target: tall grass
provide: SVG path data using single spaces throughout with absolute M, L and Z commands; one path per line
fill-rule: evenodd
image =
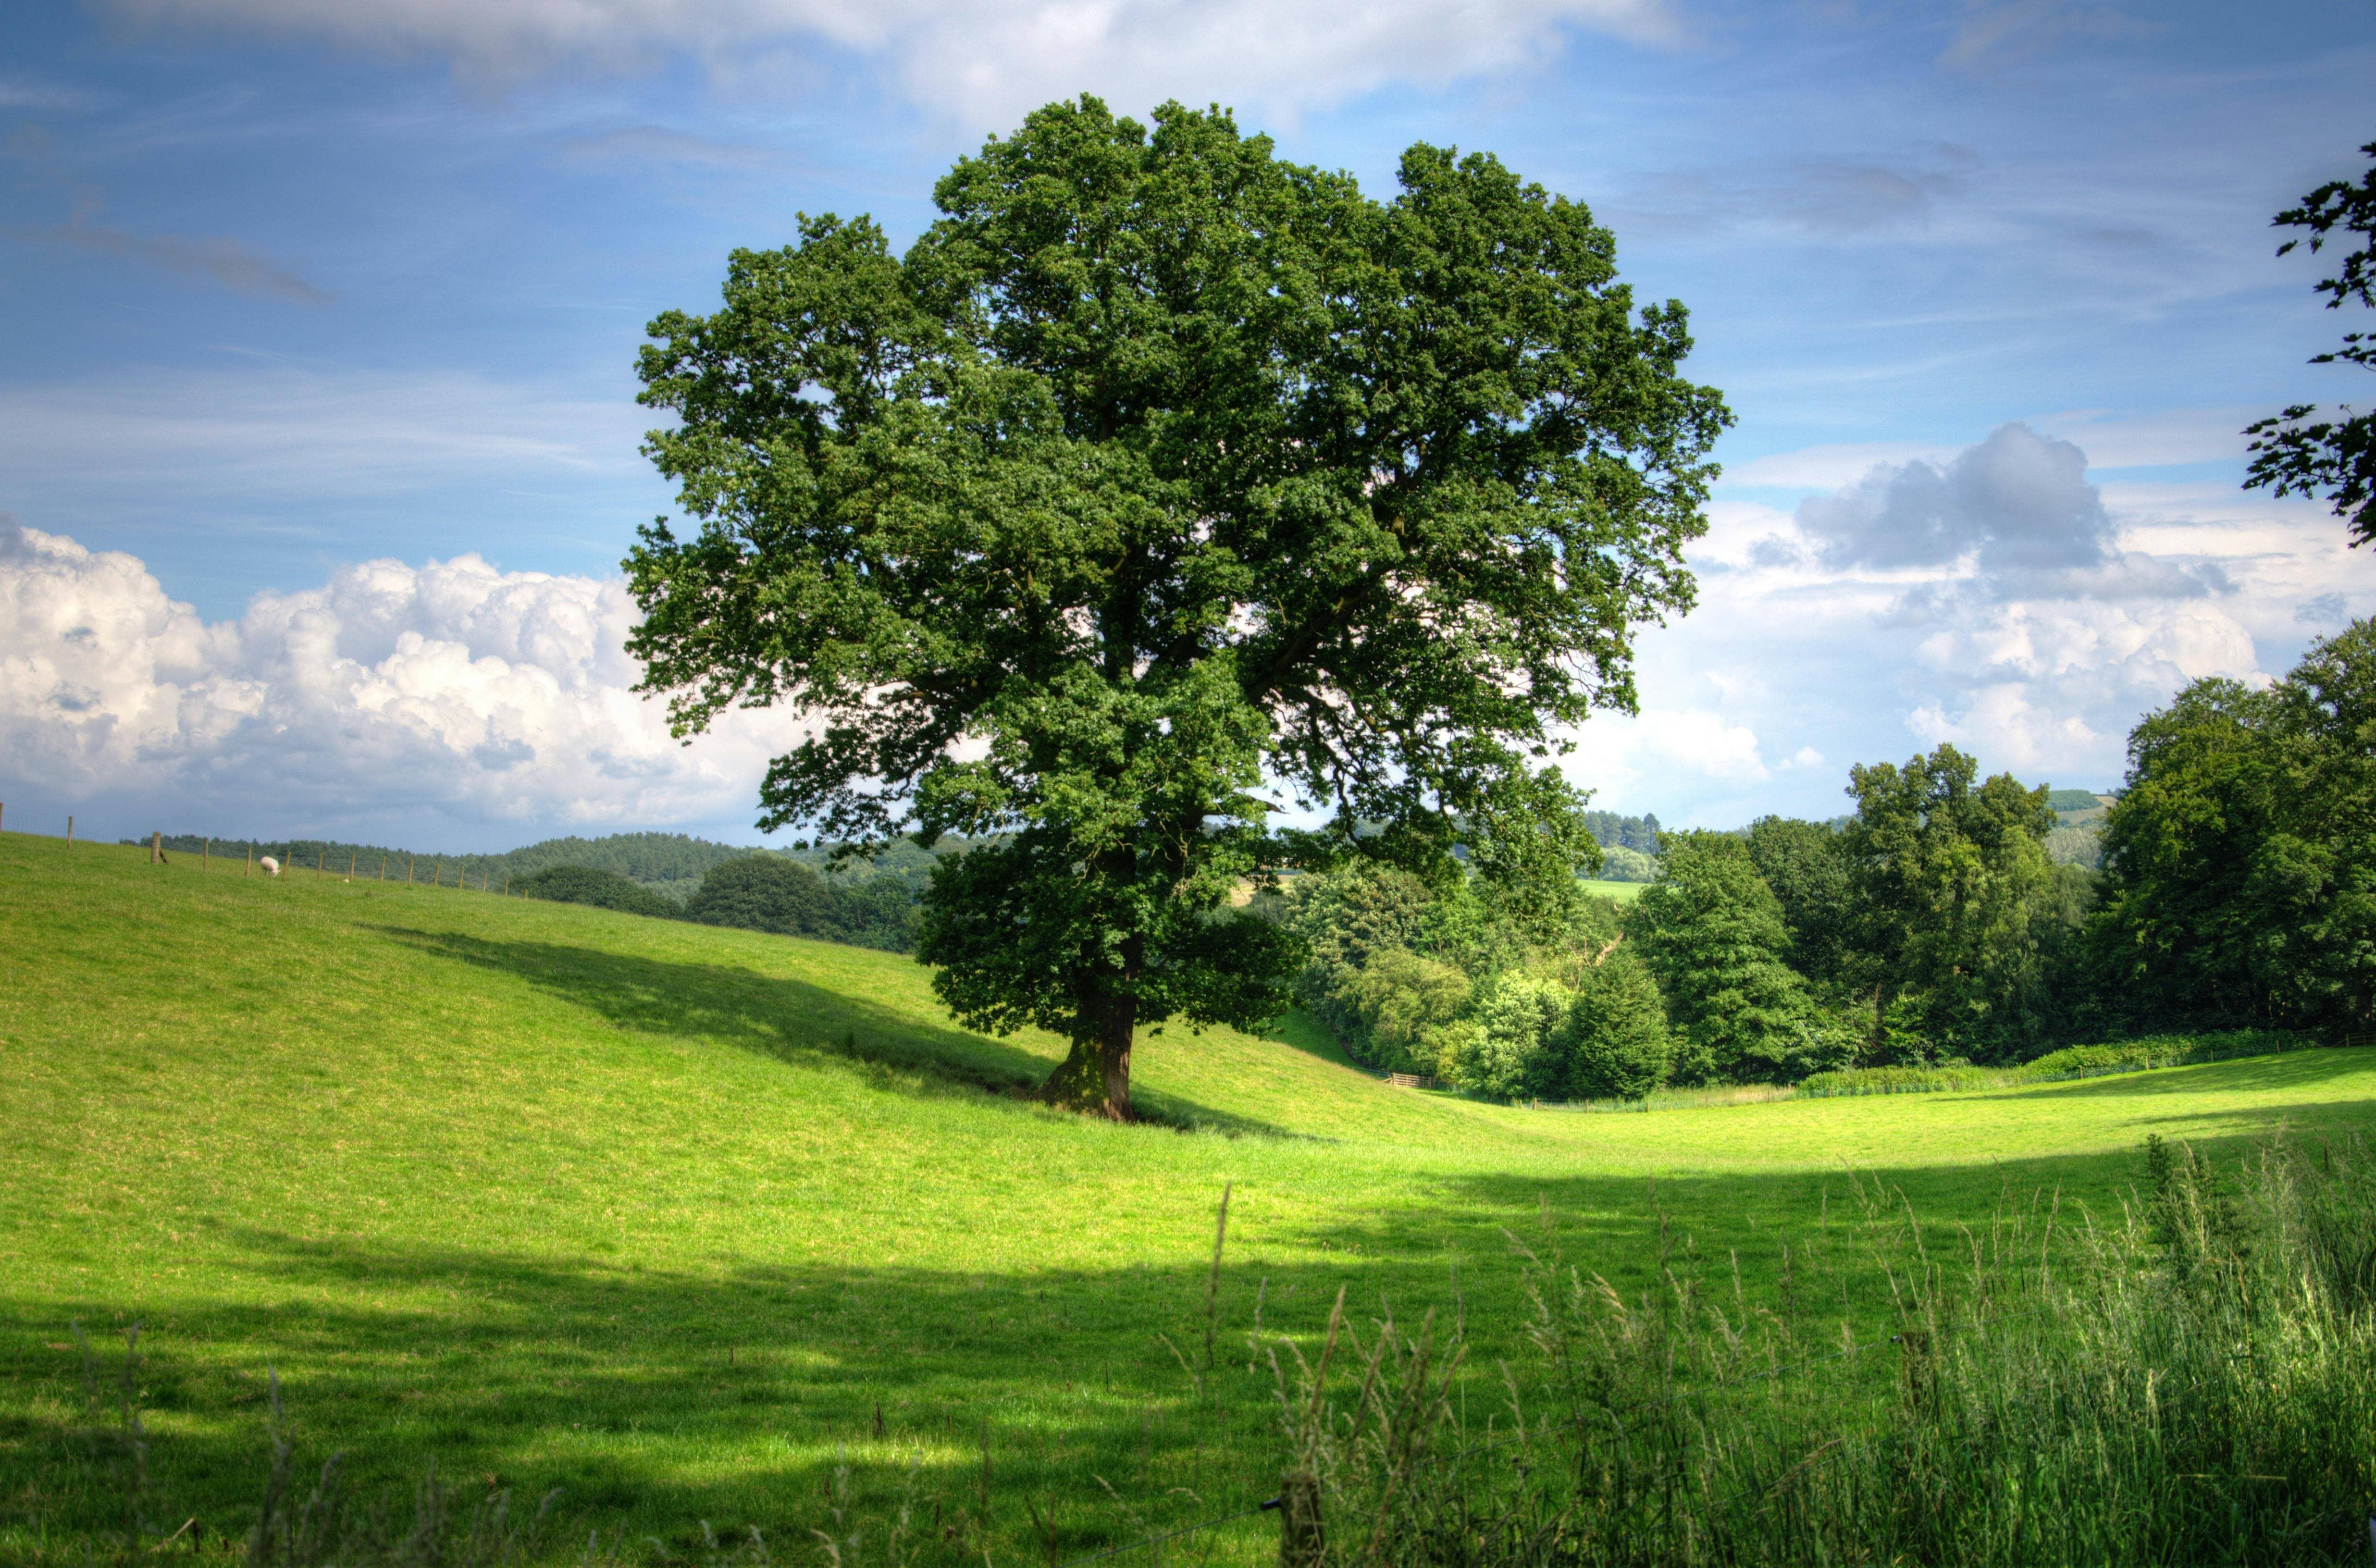
M 1797 1085 L 1798 1097 L 1812 1099 L 2006 1087 L 2205 1063 L 2320 1048 L 2321 1041 L 2290 1030 L 2239 1029 L 2202 1034 L 2165 1034 L 2116 1042 L 2066 1047 L 2014 1067 L 1988 1068 L 1961 1063 L 1932 1066 L 1905 1065 L 1841 1070 L 1812 1075 Z
M 1942 1566 L 2358 1562 L 2376 1501 L 2376 1159 L 2356 1134 L 2342 1145 L 2270 1142 L 2227 1167 L 2153 1139 L 2132 1200 L 2104 1222 L 2045 1195 L 2002 1203 L 1983 1227 L 1926 1228 L 1896 1188 L 1858 1181 L 1851 1211 L 1832 1221 L 1893 1304 L 1891 1327 L 1859 1336 L 1835 1310 L 1844 1273 L 1783 1260 L 1781 1290 L 1764 1302 L 1742 1292 L 1738 1257 L 1724 1267 L 1681 1239 L 1663 1256 L 1656 1286 L 1631 1296 L 1549 1252 L 1518 1247 L 1526 1305 L 1519 1362 L 1472 1368 L 1467 1309 L 1458 1297 L 1415 1324 L 1352 1321 L 1341 1290 L 1318 1343 L 1249 1333 L 1249 1354 L 1268 1357 L 1277 1400 L 1285 1562 L 1517 1568 L 1918 1562 Z M 122 1489 L 123 1528 L 107 1539 L 31 1541 L 33 1562 L 151 1561 L 169 1550 L 267 1568 L 496 1568 L 524 1562 L 757 1564 L 792 1556 L 837 1564 L 983 1562 L 992 1483 L 986 1450 L 978 1495 L 936 1492 L 916 1462 L 888 1504 L 854 1505 L 847 1464 L 791 1538 L 698 1527 L 699 1549 L 600 1533 L 578 1547 L 549 1532 L 552 1496 L 524 1520 L 493 1482 L 472 1502 L 431 1473 L 409 1500 L 359 1502 L 334 1455 L 310 1484 L 300 1479 L 271 1384 L 271 1463 L 244 1542 L 166 1536 L 146 1487 L 131 1346 L 113 1412 L 87 1372 L 90 1454 Z M 1173 1351 L 1200 1395 L 1218 1368 L 1216 1296 L 1229 1210 L 1224 1196 L 1205 1293 L 1201 1356 Z M 1252 1507 L 1196 1499 L 1198 1512 L 1235 1526 L 1226 1561 L 1244 1561 Z M 1212 1561 L 1219 1534 L 1158 1530 L 1172 1560 Z M 1046 1525 L 1048 1561 L 1066 1560 Z
M 2115 1223 L 2009 1206 L 1985 1229 L 1925 1238 L 1909 1219 L 1910 1265 L 1880 1258 L 1898 1314 L 1889 1341 L 1820 1340 L 1793 1312 L 1750 1310 L 1676 1268 L 1637 1299 L 1551 1258 L 1530 1262 L 1534 1367 L 1499 1370 L 1505 1397 L 1490 1415 L 1462 1406 L 1462 1324 L 1378 1324 L 1365 1349 L 1348 1328 L 1308 1365 L 1290 1350 L 1278 1388 L 1292 1471 L 1313 1478 L 1324 1523 L 1299 1552 L 1312 1564 L 1788 1564 L 2339 1563 L 2363 1561 L 2376 1502 L 2376 1168 L 2358 1138 L 2344 1147 L 2273 1143 L 2229 1170 L 2156 1142 L 2148 1152 L 2149 1184 Z M 1864 1188 L 1866 1205 L 1885 1213 L 1886 1194 Z

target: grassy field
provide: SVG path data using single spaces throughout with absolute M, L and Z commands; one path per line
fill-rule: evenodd
M 1941 1235 L 2006 1200 L 2109 1211 L 2132 1180 L 2147 1133 L 2194 1141 L 2375 1126 L 2376 1051 L 2323 1051 L 2014 1090 L 1776 1103 L 1623 1116 L 1502 1108 L 1387 1087 L 1349 1067 L 1307 1021 L 1291 1016 L 1265 1037 L 1170 1028 L 1140 1042 L 1139 1094 L 1165 1125 L 1122 1128 L 1056 1116 L 1012 1098 L 1058 1054 L 1051 1038 L 982 1039 L 951 1027 L 914 963 L 892 955 L 466 892 L 148 864 L 143 850 L 0 836 L 0 1556 L 55 1553 L 122 1508 L 76 1431 L 89 1422 L 75 1321 L 100 1341 L 140 1320 L 149 1522 L 221 1541 L 247 1527 L 267 1461 L 266 1376 L 277 1372 L 301 1456 L 344 1449 L 359 1485 L 397 1492 L 425 1468 L 534 1496 L 559 1486 L 567 1526 L 696 1546 L 700 1521 L 800 1540 L 841 1463 L 870 1508 L 913 1474 L 950 1529 L 1024 1561 L 1057 1560 L 1269 1495 L 1277 1469 L 1267 1366 L 1248 1367 L 1251 1322 L 1309 1340 L 1341 1287 L 1363 1319 L 1459 1301 L 1481 1352 L 1515 1348 L 1515 1230 L 1636 1290 L 1667 1267 L 1709 1273 L 1740 1302 L 1881 1325 L 1886 1290 L 1863 1272 L 1849 1187 L 1883 1178 Z M 1233 1183 L 1212 1370 L 1199 1399 L 1215 1203 Z M 1260 1560 L 1276 1527 L 1257 1517 L 1214 1536 L 1218 1562 Z

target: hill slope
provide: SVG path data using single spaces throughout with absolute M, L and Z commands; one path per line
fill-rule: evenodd
M 1311 1335 L 1341 1286 L 1369 1316 L 1462 1297 L 1489 1338 L 1517 1305 L 1503 1227 L 1540 1231 L 1623 1288 L 1730 1253 L 1750 1298 L 1772 1295 L 1786 1239 L 1801 1270 L 1853 1263 L 1841 1162 L 1888 1172 L 1924 1214 L 1976 1219 L 2006 1185 L 2108 1202 L 2146 1131 L 2193 1138 L 2369 1124 L 2376 1052 L 2323 1052 L 2010 1092 L 1788 1103 L 1639 1116 L 1527 1111 L 1389 1088 L 1350 1068 L 1299 1018 L 1262 1037 L 1169 1028 L 1138 1048 L 1143 1100 L 1176 1130 L 1080 1123 L 1008 1098 L 1060 1054 L 1052 1038 L 981 1039 L 951 1026 L 913 962 L 886 954 L 453 890 L 147 865 L 137 850 L 0 836 L 0 1549 L 101 1526 L 118 1504 L 76 1445 L 83 1375 L 68 1325 L 142 1323 L 153 1492 L 216 1535 L 244 1530 L 265 1460 L 264 1376 L 276 1368 L 302 1449 L 347 1448 L 364 1486 L 398 1487 L 426 1465 L 538 1492 L 560 1485 L 570 1522 L 685 1542 L 695 1519 L 800 1532 L 840 1455 L 876 1496 L 912 1461 L 951 1508 L 971 1508 L 987 1443 L 992 1538 L 1073 1552 L 1258 1494 L 1275 1479 L 1267 1368 L 1247 1369 L 1246 1324 Z M 1209 1400 L 1193 1397 L 1215 1201 L 1234 1182 Z M 1262 1553 L 1259 1520 L 1228 1538 L 1222 1560 Z M 1877 1312 L 1870 1289 L 1842 1274 L 1840 1312 Z

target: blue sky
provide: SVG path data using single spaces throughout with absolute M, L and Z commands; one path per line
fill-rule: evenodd
M 2275 258 L 2270 213 L 2361 164 L 2376 6 L 1579 0 L 1256 4 L 1252 0 L 101 0 L 14 9 L 0 85 L 0 797 L 27 828 L 75 809 L 100 830 L 401 836 L 423 848 L 501 845 L 554 831 L 674 826 L 747 837 L 757 770 L 790 729 L 755 715 L 684 752 L 669 743 L 614 645 L 631 618 L 613 575 L 636 523 L 670 507 L 637 451 L 633 355 L 652 314 L 710 302 L 730 247 L 783 243 L 797 211 L 871 211 L 903 240 L 928 222 L 930 183 L 953 159 L 1048 98 L 1090 89 L 1134 112 L 1170 97 L 1230 103 L 1295 159 L 1350 170 L 1379 192 L 1413 139 L 1477 147 L 1596 209 L 1639 294 L 1692 306 L 1697 377 L 1726 389 L 1736 413 L 1695 614 L 1643 637 L 1643 717 L 1586 724 L 1569 766 L 1609 807 L 1724 826 L 1767 810 L 1831 815 L 1848 766 L 1950 740 L 2026 778 L 2104 788 L 2118 780 L 2126 728 L 2188 678 L 2281 674 L 2311 637 L 2376 608 L 2376 565 L 2318 505 L 2241 493 L 2241 424 L 2292 399 L 2350 396 L 2349 373 L 2305 365 L 2342 327 L 2311 296 L 2312 257 Z

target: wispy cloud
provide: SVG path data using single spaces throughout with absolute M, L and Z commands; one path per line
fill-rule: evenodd
M 586 474 L 640 481 L 649 472 L 636 450 L 649 414 L 627 400 L 556 396 L 551 389 L 456 372 L 412 374 L 326 371 L 265 362 L 235 369 L 164 373 L 99 382 L 45 382 L 0 388 L 0 468 L 20 475 L 71 475 L 85 493 L 118 484 L 141 494 L 226 489 L 244 494 L 301 497 L 405 491 L 426 485 L 521 483 Z
M 1334 104 L 1396 81 L 1442 84 L 1548 60 L 1578 32 L 1657 45 L 1679 42 L 1685 28 L 1664 0 L 1479 0 L 1450 7 L 1432 0 L 1317 0 L 1291 6 L 1257 0 L 612 0 L 563 5 L 545 0 L 378 0 L 374 5 L 325 6 L 300 0 L 108 0 L 118 15 L 158 23 L 324 38 L 357 47 L 441 54 L 466 70 L 507 77 L 563 66 L 630 69 L 674 54 L 732 71 L 766 51 L 850 53 L 886 60 L 914 102 L 963 121 L 997 125 L 1031 106 L 1089 88 L 1134 107 L 1175 95 L 1194 102 L 1216 99 L 1281 115 Z
M 589 166 L 695 167 L 724 171 L 764 172 L 781 171 L 800 166 L 806 161 L 783 149 L 719 140 L 648 124 L 574 138 L 564 147 L 564 157 L 569 163 Z
M 20 240 L 122 258 L 187 276 L 204 276 L 236 292 L 279 297 L 311 304 L 328 303 L 335 296 L 239 241 L 228 237 L 143 234 L 95 222 L 102 202 L 97 192 L 86 191 L 79 195 L 71 216 L 62 224 L 17 226 L 5 232 Z
M 2152 30 L 2151 26 L 2112 6 L 2080 0 L 1981 0 L 1967 5 L 1965 15 L 1940 57 L 1941 64 L 1970 71 L 2016 64 L 2038 56 L 2070 42 L 2104 42 L 2143 35 Z

